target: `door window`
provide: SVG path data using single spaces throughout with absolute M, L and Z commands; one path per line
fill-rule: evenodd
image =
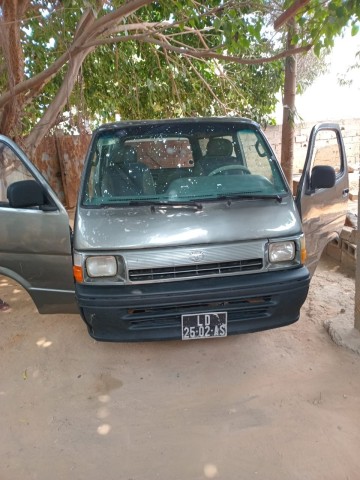
M 0 203 L 4 204 L 8 204 L 7 197 L 7 189 L 12 183 L 23 180 L 27 180 L 34 179 L 30 173 L 19 159 L 13 150 L 8 146 L 0 141 Z
M 321 166 L 325 165 L 330 166 L 334 168 L 337 174 L 341 174 L 343 171 L 343 161 L 341 153 L 341 150 L 337 133 L 334 130 L 319 130 L 316 136 L 313 153 L 313 157 L 312 168 L 315 166 Z
M 273 182 L 273 175 L 271 159 L 271 154 L 264 144 L 260 136 L 254 130 L 243 130 L 239 132 L 239 139 L 245 163 L 252 173 L 258 175 L 262 175 L 270 181 Z

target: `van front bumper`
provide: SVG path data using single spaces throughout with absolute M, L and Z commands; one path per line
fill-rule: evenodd
M 104 286 L 76 284 L 76 295 L 82 316 L 92 337 L 101 341 L 120 341 L 124 342 L 175 339 L 181 339 L 181 314 L 209 313 L 219 311 L 226 311 L 228 316 L 228 335 L 252 332 L 275 328 L 293 323 L 299 319 L 301 307 L 307 296 L 310 279 L 308 271 L 304 266 L 296 269 L 249 275 L 227 277 L 141 285 Z

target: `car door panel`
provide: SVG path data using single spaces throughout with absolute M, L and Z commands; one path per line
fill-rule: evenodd
M 2 191 L 0 201 L 0 273 L 14 279 L 26 289 L 34 301 L 40 313 L 74 313 L 78 311 L 75 299 L 72 269 L 72 258 L 69 219 L 66 211 L 51 188 L 40 174 L 16 145 L 5 137 L 0 136 L 0 174 Z M 31 178 L 41 184 L 45 196 L 53 207 L 43 210 L 39 207 L 25 208 L 12 208 L 6 200 L 5 193 L 10 183 L 22 180 Z
M 299 185 L 296 200 L 297 206 L 301 215 L 306 241 L 307 253 L 307 265 L 312 275 L 324 249 L 331 240 L 337 237 L 344 223 L 347 210 L 349 187 L 345 150 L 340 128 L 337 124 L 321 124 L 314 127 L 310 136 L 307 155 L 301 179 Z M 333 165 L 336 172 L 335 185 L 330 188 L 313 189 L 311 183 L 311 172 L 315 165 Z

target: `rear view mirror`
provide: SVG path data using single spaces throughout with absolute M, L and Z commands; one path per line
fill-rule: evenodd
M 310 182 L 311 190 L 314 191 L 321 188 L 331 188 L 335 185 L 336 179 L 336 173 L 334 168 L 330 166 L 320 165 L 322 166 L 315 166 L 312 170 Z
M 44 197 L 43 189 L 36 181 L 32 180 L 24 180 L 22 181 L 15 182 L 10 185 L 7 190 L 7 196 L 9 203 L 10 207 L 17 208 L 24 208 L 37 206 L 39 207 L 43 206 L 45 202 Z

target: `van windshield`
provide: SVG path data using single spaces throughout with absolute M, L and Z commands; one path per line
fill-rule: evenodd
M 113 126 L 107 130 L 101 129 L 94 138 L 88 161 L 82 200 L 82 204 L 86 206 L 121 205 L 160 204 L 203 202 L 226 198 L 253 197 L 269 197 L 280 196 L 288 193 L 277 163 L 262 134 L 254 125 L 243 122 L 189 121 L 177 123 L 173 121 L 167 123 L 163 122 L 128 124 L 122 127 Z

